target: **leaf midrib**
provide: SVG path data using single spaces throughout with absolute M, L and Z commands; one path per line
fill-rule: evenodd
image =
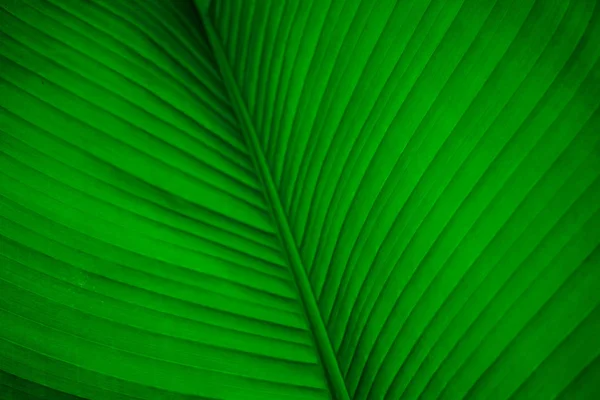
M 301 301 L 314 338 L 317 349 L 331 387 L 333 398 L 340 400 L 349 400 L 350 398 L 332 346 L 324 324 L 313 292 L 290 228 L 269 168 L 259 142 L 255 129 L 232 72 L 223 48 L 217 33 L 204 9 L 198 5 L 198 11 L 206 32 L 227 92 L 231 101 L 250 155 L 265 193 L 266 200 L 275 224 L 277 233 L 286 257 L 292 270 Z

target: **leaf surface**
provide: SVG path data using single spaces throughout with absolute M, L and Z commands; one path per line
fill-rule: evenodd
M 287 1 L 193 0 L 0 0 L 0 398 L 13 399 L 417 399 L 504 399 L 597 398 L 600 394 L 600 47 L 600 4 L 596 1 L 514 0 L 293 0 Z

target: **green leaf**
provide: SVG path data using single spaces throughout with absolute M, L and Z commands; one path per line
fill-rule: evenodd
M 600 396 L 600 7 L 598 1 L 526 0 L 256 0 L 0 0 L 0 399 L 341 399 L 594 399 Z

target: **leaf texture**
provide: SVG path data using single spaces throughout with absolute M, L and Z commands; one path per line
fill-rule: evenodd
M 594 399 L 600 396 L 600 5 L 597 0 L 211 0 L 0 0 L 0 399 L 465 399 Z
M 85 398 L 254 398 L 329 398 L 327 387 L 304 313 L 263 192 L 193 2 L 50 1 L 4 2 L 1 12 L 1 187 L 0 191 L 2 266 L 0 273 L 1 298 L 0 355 L 4 387 L 33 396 L 41 389 L 35 384 Z
M 351 1 L 226 1 L 213 2 L 210 12 L 259 139 L 349 393 L 353 399 L 476 398 L 584 398 L 600 394 L 596 367 L 600 350 L 599 182 L 600 5 L 593 1 Z

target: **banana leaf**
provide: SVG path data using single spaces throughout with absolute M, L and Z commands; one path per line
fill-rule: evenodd
M 0 399 L 460 399 L 599 399 L 600 385 L 600 2 L 593 0 L 0 0 Z

